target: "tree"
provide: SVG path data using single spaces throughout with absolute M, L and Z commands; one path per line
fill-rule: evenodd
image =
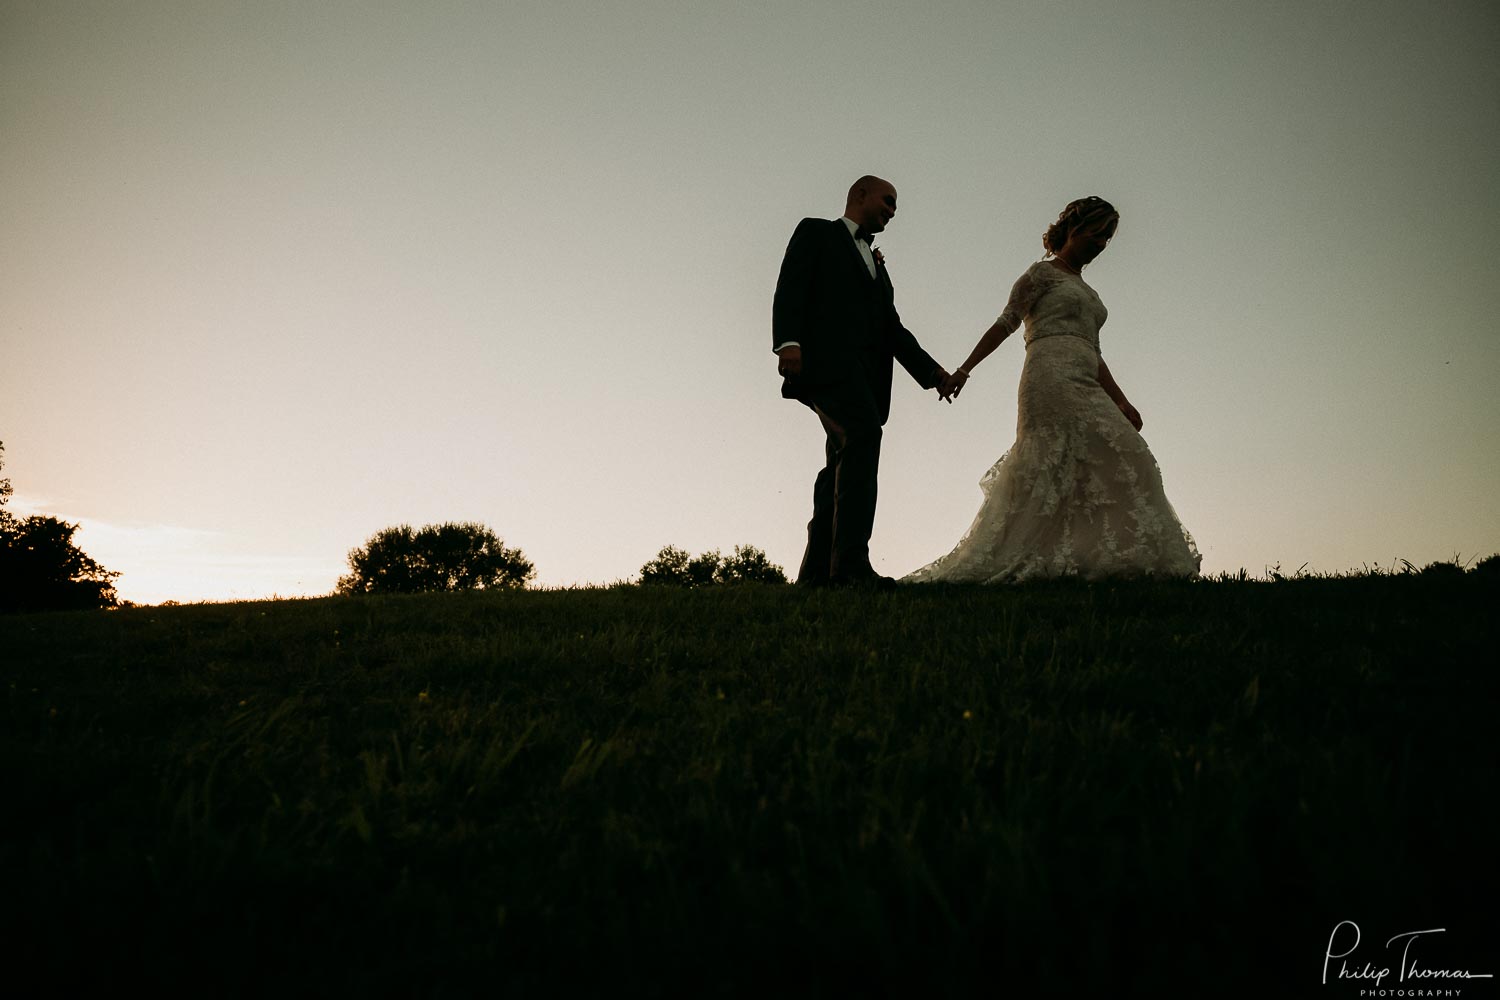
M 752 546 L 736 546 L 732 556 L 724 559 L 717 572 L 718 582 L 728 584 L 748 582 L 783 584 L 789 582 L 782 568 L 772 564 L 764 551 Z
M 654 559 L 647 562 L 641 569 L 641 585 L 668 585 L 691 586 L 691 580 L 687 568 L 690 556 L 686 551 L 669 545 L 662 548 Z
M 19 519 L 3 508 L 14 491 L 7 477 L 0 480 L 0 611 L 66 610 L 116 607 L 120 603 L 113 582 L 120 574 L 106 570 L 72 543 L 78 527 L 51 516 L 35 515 Z M 3 442 L 0 442 L 0 467 L 3 467 Z
M 715 582 L 715 575 L 720 563 L 720 555 L 716 550 L 693 558 L 685 551 L 669 545 L 663 548 L 654 559 L 645 564 L 641 570 L 641 583 L 649 585 L 666 585 L 687 587 L 702 586 Z
M 535 567 L 519 550 L 506 548 L 492 530 L 476 522 L 450 522 L 414 530 L 408 524 L 387 528 L 372 536 L 364 546 L 350 551 L 348 556 L 351 572 L 337 581 L 337 594 L 444 592 L 466 590 L 523 588 L 535 575 Z
M 686 551 L 668 545 L 642 567 L 640 583 L 644 585 L 664 585 L 686 587 L 696 587 L 754 582 L 769 583 L 787 583 L 784 572 L 769 561 L 764 552 L 752 546 L 736 546 L 733 556 L 724 558 L 716 549 L 691 558 Z

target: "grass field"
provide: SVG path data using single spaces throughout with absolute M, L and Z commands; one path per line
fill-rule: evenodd
M 3 730 L 5 931 L 19 961 L 58 983 L 90 978 L 167 993 L 393 995 L 909 995 L 1187 995 L 1358 996 L 1353 981 L 1319 983 L 1331 930 L 1353 919 L 1365 935 L 1355 959 L 1396 968 L 1390 935 L 1443 926 L 1420 944 L 1425 965 L 1497 973 L 1497 623 L 1500 583 L 1457 573 L 1324 579 L 907 589 L 884 595 L 753 586 L 685 591 L 642 588 L 310 600 L 0 617 L 0 669 L 8 699 Z M 1462 996 L 1487 996 L 1492 980 L 1472 980 Z

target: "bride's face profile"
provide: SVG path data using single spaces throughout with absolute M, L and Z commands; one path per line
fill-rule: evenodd
M 1118 215 L 1110 215 L 1093 220 L 1071 231 L 1061 249 L 1057 252 L 1056 257 L 1062 258 L 1075 267 L 1080 268 L 1098 257 L 1108 245 L 1115 233 L 1119 220 Z

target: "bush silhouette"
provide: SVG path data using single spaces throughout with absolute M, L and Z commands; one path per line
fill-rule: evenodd
M 668 545 L 641 568 L 641 584 L 695 587 L 753 582 L 764 583 L 786 583 L 787 579 L 781 568 L 771 563 L 763 551 L 753 546 L 736 546 L 732 556 L 725 558 L 716 549 L 691 558 L 685 550 Z
M 13 491 L 7 477 L 0 480 L 0 611 L 64 610 L 117 607 L 120 603 L 112 581 L 121 574 L 106 570 L 76 546 L 72 540 L 78 526 L 50 516 L 36 515 L 19 519 L 3 508 Z M 0 443 L 0 468 L 3 468 L 3 443 Z
M 1464 568 L 1455 561 L 1448 562 L 1434 561 L 1420 570 L 1419 575 L 1426 578 L 1449 577 L 1462 577 L 1465 573 Z
M 394 594 L 491 589 L 522 589 L 535 575 L 535 567 L 519 550 L 506 548 L 490 529 L 476 522 L 450 522 L 414 530 L 409 524 L 387 528 L 371 537 L 365 545 L 349 552 L 350 574 L 337 580 L 336 594 Z
M 773 583 L 786 584 L 788 580 L 783 570 L 770 562 L 765 552 L 753 546 L 737 546 L 733 555 L 723 560 L 718 569 L 717 582 L 728 584 L 747 582 Z

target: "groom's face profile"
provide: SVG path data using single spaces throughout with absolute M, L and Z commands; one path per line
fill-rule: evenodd
M 897 194 L 894 187 L 887 182 L 871 178 L 852 192 L 847 216 L 870 233 L 881 233 L 896 213 Z

